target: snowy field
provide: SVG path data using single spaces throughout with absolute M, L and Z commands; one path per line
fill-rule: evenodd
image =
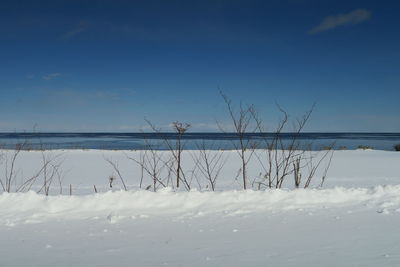
M 42 153 L 38 151 L 22 151 L 15 162 L 15 179 L 13 189 L 37 172 L 45 158 L 55 159 L 54 164 L 59 164 L 58 172 L 49 189 L 50 196 L 35 193 L 41 189 L 41 175 L 28 193 L 1 193 L 0 198 L 0 266 L 348 266 L 400 266 L 400 176 L 399 171 L 400 153 L 374 150 L 335 151 L 324 187 L 318 188 L 320 172 L 316 174 L 312 189 L 293 189 L 291 177 L 282 190 L 241 190 L 240 178 L 236 179 L 240 164 L 240 159 L 235 151 L 227 151 L 222 154 L 225 164 L 216 183 L 216 192 L 211 192 L 205 179 L 199 174 L 190 174 L 198 151 L 183 151 L 183 166 L 195 189 L 188 191 L 159 188 L 156 193 L 140 189 L 141 168 L 127 157 L 140 158 L 140 151 L 62 150 Z M 257 157 L 253 157 L 248 166 L 248 176 L 250 181 L 259 177 L 262 170 L 257 161 Z M 9 171 L 13 151 L 2 151 L 3 159 L 1 167 L 6 176 Z M 125 192 L 115 170 L 105 159 L 115 162 L 130 191 Z M 151 186 L 151 179 L 144 174 L 143 187 Z M 109 176 L 116 177 L 113 188 L 109 187 Z M 98 192 L 94 194 L 94 184 Z

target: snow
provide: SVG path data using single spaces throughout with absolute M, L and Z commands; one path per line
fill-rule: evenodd
M 324 188 L 293 189 L 288 182 L 284 189 L 259 191 L 251 190 L 242 191 L 240 183 L 234 179 L 238 169 L 239 160 L 235 151 L 224 152 L 227 162 L 217 182 L 217 192 L 210 192 L 205 188 L 206 180 L 200 180 L 201 187 L 188 192 L 164 188 L 155 193 L 138 188 L 140 177 L 140 168 L 127 158 L 123 151 L 80 150 L 46 151 L 61 157 L 63 176 L 63 195 L 59 194 L 60 189 L 56 181 L 51 189 L 51 196 L 35 193 L 41 185 L 35 184 L 31 191 L 24 193 L 1 193 L 0 198 L 0 248 L 1 266 L 244 266 L 400 266 L 400 249 L 398 230 L 400 223 L 400 186 L 398 168 L 400 153 L 374 150 L 336 151 L 328 175 Z M 40 165 L 41 151 L 22 151 L 17 161 L 18 178 L 30 177 Z M 117 164 L 131 191 L 122 191 L 118 182 L 111 191 L 108 185 L 108 177 L 116 173 L 104 158 L 112 158 Z M 256 177 L 261 170 L 254 159 L 249 166 L 249 177 Z M 192 151 L 184 151 L 183 165 L 190 169 Z M 139 156 L 140 151 L 130 151 L 128 156 Z M 70 183 L 73 187 L 73 195 L 69 196 L 68 190 Z M 12 151 L 3 151 L 6 157 L 12 156 Z M 93 193 L 93 183 L 100 193 Z M 145 176 L 146 185 L 151 181 Z
M 277 190 L 255 191 L 251 190 L 241 191 L 207 192 L 192 191 L 188 192 L 174 192 L 168 189 L 163 189 L 156 193 L 147 191 L 121 191 L 101 193 L 82 196 L 47 196 L 31 191 L 27 193 L 3 193 L 0 197 L 0 223 L 14 225 L 34 222 L 37 223 L 52 220 L 62 220 L 98 217 L 105 218 L 113 223 L 119 220 L 139 217 L 143 215 L 150 216 L 163 216 L 194 217 L 222 215 L 229 216 L 281 211 L 321 209 L 359 205 L 368 206 L 378 212 L 383 212 L 387 213 L 400 212 L 400 185 L 394 186 L 378 186 L 370 189 L 362 188 L 345 188 L 339 187 L 331 189 L 320 189 Z

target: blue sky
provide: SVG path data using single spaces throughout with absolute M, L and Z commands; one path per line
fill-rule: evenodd
M 316 108 L 306 131 L 372 131 L 381 132 L 400 131 L 400 44 L 399 17 L 400 3 L 396 1 L 332 1 L 328 0 L 234 1 L 52 1 L 0 1 L 0 131 L 32 130 L 35 125 L 41 131 L 139 131 L 146 125 L 144 117 L 162 127 L 173 121 L 178 120 L 191 123 L 194 131 L 216 131 L 216 120 L 223 124 L 228 120 L 218 88 L 222 89 L 233 100 L 255 105 L 270 128 L 276 123 L 278 114 L 275 105 L 276 101 L 294 117 L 299 116 L 316 101 Z

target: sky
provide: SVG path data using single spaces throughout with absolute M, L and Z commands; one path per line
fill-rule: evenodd
M 305 131 L 328 132 L 400 132 L 400 5 L 400 1 L 312 0 L 180 1 L 168 0 L 158 1 L 72 1 L 13 1 L 1 0 L 0 6 L 0 131 L 98 132 L 135 132 L 147 129 L 145 119 L 166 130 L 172 121 L 190 122 L 193 131 L 218 131 L 218 124 L 229 125 L 228 114 L 218 90 L 223 91 L 237 106 L 241 103 L 254 105 L 269 129 L 273 129 L 279 119 L 276 102 L 286 110 L 293 120 L 308 110 L 315 101 L 316 106 Z

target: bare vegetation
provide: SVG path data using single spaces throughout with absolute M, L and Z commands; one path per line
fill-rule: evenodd
M 125 155 L 131 160 L 132 160 L 140 166 L 141 170 L 141 176 L 139 186 L 139 188 L 142 188 L 143 184 L 144 173 L 147 173 L 150 177 L 152 181 L 152 185 L 147 186 L 145 190 L 152 188 L 155 193 L 160 186 L 165 187 L 169 184 L 169 179 L 165 182 L 161 175 L 162 171 L 167 168 L 169 162 L 163 160 L 162 156 L 160 151 L 155 149 L 149 144 L 146 149 L 140 152 L 139 160 L 129 155 Z
M 245 106 L 241 103 L 238 111 L 235 111 L 231 100 L 221 91 L 219 91 L 226 105 L 229 115 L 231 121 L 233 125 L 233 129 L 236 136 L 238 140 L 238 143 L 234 142 L 233 143 L 238 154 L 241 160 L 241 166 L 240 170 L 242 179 L 243 190 L 248 189 L 247 184 L 248 179 L 247 174 L 247 167 L 257 146 L 257 143 L 252 140 L 247 134 L 250 133 L 255 133 L 257 130 L 257 124 L 255 127 L 252 123 L 252 116 L 255 112 L 253 105 Z M 226 131 L 221 127 L 219 128 L 223 131 Z
M 212 189 L 210 190 L 215 191 L 216 187 L 216 183 L 219 176 L 227 160 L 227 157 L 224 157 L 224 151 L 218 148 L 216 149 L 213 144 L 209 147 L 207 147 L 204 141 L 196 144 L 198 153 L 192 153 L 192 158 L 199 170 L 202 176 L 208 183 L 206 187 Z M 199 182 L 199 187 L 202 184 Z
M 262 151 L 264 151 L 264 156 L 256 155 L 263 172 L 261 178 L 255 180 L 253 184 L 257 189 L 268 188 L 282 188 L 288 177 L 293 175 L 295 189 L 301 186 L 303 178 L 306 179 L 302 187 L 308 188 L 316 174 L 317 170 L 328 156 L 329 160 L 321 178 L 320 187 L 324 183 L 330 164 L 333 153 L 334 144 L 330 145 L 328 149 L 321 151 L 316 151 L 312 152 L 312 143 L 301 143 L 299 139 L 300 134 L 304 129 L 314 109 L 314 105 L 301 117 L 296 119 L 289 137 L 283 138 L 284 132 L 289 122 L 289 117 L 286 111 L 278 105 L 277 106 L 279 111 L 281 112 L 282 116 L 275 131 L 270 135 L 264 135 L 266 129 L 257 113 L 253 108 L 252 115 L 255 122 L 256 122 L 258 131 L 262 137 Z M 313 162 L 318 158 L 317 163 Z M 323 153 L 322 157 L 319 153 Z
M 124 179 L 122 175 L 117 162 L 110 158 L 105 158 L 106 161 L 110 164 L 120 180 L 122 184 L 124 190 L 127 191 L 127 187 Z M 109 177 L 109 181 L 110 187 L 111 189 L 113 185 L 113 183 L 115 179 L 114 175 L 113 175 Z
M 62 193 L 62 186 L 63 174 L 61 168 L 61 166 L 64 160 L 61 153 L 55 154 L 40 148 L 41 158 L 41 163 L 38 170 L 34 172 L 31 176 L 26 177 L 21 171 L 18 161 L 21 153 L 28 147 L 26 141 L 16 145 L 14 150 L 3 151 L 0 157 L 0 162 L 4 170 L 4 174 L 0 179 L 0 183 L 1 187 L 4 192 L 25 192 L 33 189 L 33 186 L 37 184 L 41 177 L 42 184 L 37 191 L 39 193 L 43 193 L 48 196 L 54 181 L 58 182 L 60 189 L 60 193 Z
M 191 125 L 187 123 L 184 123 L 176 121 L 171 124 L 172 129 L 176 135 L 175 141 L 173 144 L 172 140 L 162 133 L 160 129 L 154 126 L 150 121 L 146 120 L 148 124 L 154 132 L 160 135 L 171 154 L 171 158 L 163 162 L 169 171 L 169 177 L 172 173 L 175 177 L 175 187 L 179 188 L 182 182 L 186 190 L 191 190 L 191 179 L 188 178 L 182 166 L 182 154 L 184 150 L 185 144 L 183 141 L 184 134 L 190 129 Z M 195 172 L 192 170 L 192 174 Z
M 220 92 L 228 114 L 234 132 L 229 132 L 219 124 L 221 131 L 232 134 L 235 138 L 231 141 L 240 160 L 236 177 L 232 177 L 232 182 L 237 181 L 244 190 L 252 188 L 256 190 L 277 189 L 284 187 L 307 188 L 314 186 L 323 187 L 332 159 L 334 143 L 318 151 L 312 150 L 312 143 L 305 143 L 300 137 L 314 110 L 314 105 L 304 115 L 297 119 L 291 121 L 287 112 L 281 107 L 276 105 L 282 116 L 272 131 L 267 132 L 267 128 L 253 105 L 240 105 L 235 107 L 231 100 L 224 94 Z M 185 137 L 192 125 L 177 121 L 170 125 L 172 132 L 166 133 L 155 127 L 150 121 L 146 120 L 150 127 L 161 139 L 167 150 L 162 151 L 149 140 L 145 140 L 145 148 L 133 157 L 130 153 L 125 153 L 126 158 L 133 161 L 141 171 L 126 180 L 119 166 L 119 162 L 111 157 L 103 157 L 112 170 L 107 187 L 112 190 L 119 189 L 128 190 L 128 185 L 135 179 L 138 183 L 139 188 L 156 192 L 161 188 L 169 187 L 176 190 L 189 190 L 193 188 L 217 191 L 218 179 L 222 174 L 228 158 L 225 152 L 213 142 L 207 144 L 204 140 L 196 144 L 196 153 L 185 149 Z M 0 179 L 1 189 L 5 192 L 25 192 L 35 188 L 38 193 L 49 195 L 54 187 L 58 185 L 60 194 L 63 194 L 63 182 L 65 173 L 62 169 L 63 160 L 62 153 L 53 153 L 44 149 L 41 143 L 39 151 L 41 153 L 40 166 L 31 176 L 26 177 L 19 166 L 19 159 L 21 152 L 29 148 L 25 142 L 16 146 L 14 150 L 4 151 L 0 153 L 0 163 L 4 172 Z M 260 175 L 256 176 L 252 174 L 256 169 L 260 169 Z M 93 184 L 93 189 L 95 193 L 99 192 L 97 186 Z M 72 183 L 69 187 L 69 195 L 73 193 Z M 191 157 L 182 157 L 186 152 Z M 395 149 L 400 151 L 400 146 L 396 145 Z

